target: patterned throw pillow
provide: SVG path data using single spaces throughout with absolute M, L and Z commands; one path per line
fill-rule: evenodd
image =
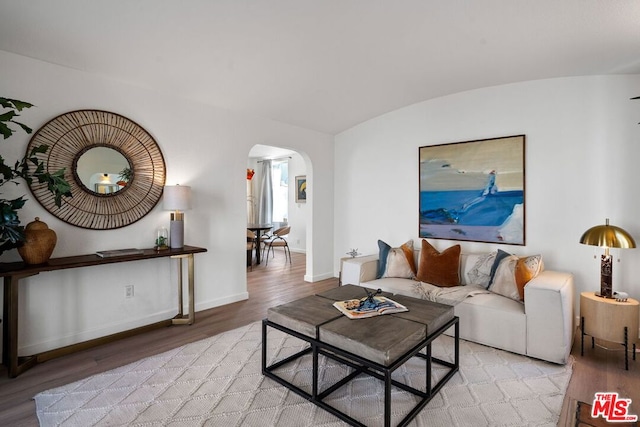
M 504 296 L 517 301 L 524 302 L 524 289 L 527 283 L 539 274 L 543 269 L 542 256 L 538 255 L 523 257 L 518 257 L 514 255 L 509 255 L 501 260 L 496 270 L 493 281 L 489 289 L 490 291 Z
M 418 271 L 416 279 L 423 282 L 442 287 L 460 286 L 459 272 L 461 245 L 452 246 L 441 252 L 436 249 L 423 238 Z
M 466 274 L 466 284 L 471 285 L 483 286 L 485 289 L 489 286 L 491 279 L 491 273 L 497 253 L 497 250 L 489 253 L 467 255 L 467 259 L 471 260 L 475 260 L 475 262 L 471 268 Z
M 414 279 L 416 274 L 416 269 L 414 257 L 413 240 L 409 240 L 398 248 L 393 248 L 385 242 L 378 240 L 379 252 L 379 256 L 377 278 L 403 278 Z

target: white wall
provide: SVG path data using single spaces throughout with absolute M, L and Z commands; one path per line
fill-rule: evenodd
M 196 311 L 247 298 L 245 237 L 246 217 L 246 167 L 249 150 L 256 144 L 280 146 L 298 151 L 312 167 L 306 173 L 312 176 L 316 189 L 306 207 L 310 210 L 333 211 L 333 140 L 331 136 L 272 121 L 251 117 L 137 88 L 115 81 L 0 51 L 0 95 L 31 102 L 37 106 L 21 114 L 21 120 L 36 130 L 53 117 L 76 109 L 101 109 L 124 115 L 144 127 L 158 142 L 166 161 L 168 185 L 180 184 L 192 186 L 193 207 L 185 216 L 185 242 L 189 245 L 205 247 L 208 253 L 195 255 Z M 20 354 L 29 354 L 170 317 L 176 310 L 176 265 L 166 258 L 125 264 L 46 273 L 23 280 L 20 291 Z M 15 187 L 6 184 L 2 189 L 4 198 L 25 194 L 31 199 L 19 215 L 25 224 L 38 216 L 56 231 L 59 239 L 53 257 L 92 253 L 97 250 L 130 247 L 152 248 L 158 226 L 168 226 L 169 215 L 159 205 L 141 220 L 125 228 L 105 231 L 87 230 L 68 225 L 46 212 L 30 194 L 26 185 Z M 333 276 L 332 252 L 333 220 L 330 215 L 317 214 L 310 232 L 306 280 L 313 281 Z M 0 142 L 0 154 L 6 159 L 15 159 L 23 155 L 29 140 L 29 135 L 16 133 L 10 140 Z M 135 286 L 135 298 L 124 300 L 124 287 L 127 283 Z M 18 260 L 17 251 L 12 251 L 1 256 L 1 262 Z
M 630 101 L 631 97 L 640 95 L 640 75 L 626 76 L 563 78 L 514 84 L 471 91 L 428 101 L 397 110 L 364 123 L 336 136 L 335 207 L 335 249 L 334 270 L 339 269 L 337 258 L 353 247 L 364 253 L 377 253 L 377 238 L 397 246 L 412 238 L 418 248 L 418 148 L 422 146 L 520 134 L 526 134 L 526 246 L 502 246 L 504 250 L 518 254 L 542 253 L 546 268 L 574 272 L 577 291 L 599 290 L 599 260 L 593 257 L 601 251 L 578 243 L 583 232 L 592 226 L 604 223 L 605 218 L 630 232 L 640 245 L 640 191 L 638 187 L 638 161 L 640 154 L 640 101 Z M 625 291 L 640 299 L 640 249 L 618 251 L 622 262 L 614 264 L 614 290 Z M 460 242 L 464 251 L 486 251 L 500 246 L 480 243 Z M 442 249 L 459 242 L 431 240 L 438 247 Z
M 291 232 L 287 239 L 292 250 L 298 252 L 306 252 L 307 235 L 308 227 L 308 207 L 307 203 L 297 203 L 295 199 L 296 191 L 295 177 L 301 175 L 307 175 L 306 166 L 303 157 L 297 154 L 293 154 L 289 163 L 289 223 L 291 226 Z M 309 189 L 312 184 L 307 180 Z

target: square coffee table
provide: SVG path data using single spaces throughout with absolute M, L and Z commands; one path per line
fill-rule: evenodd
M 400 422 L 399 426 L 407 425 L 459 369 L 459 330 L 458 319 L 453 313 L 453 307 L 403 296 L 383 294 L 408 307 L 408 312 L 389 314 L 363 319 L 350 319 L 340 313 L 332 304 L 339 300 L 366 297 L 365 290 L 360 286 L 347 285 L 269 309 L 267 318 L 263 320 L 262 373 L 352 425 L 363 425 L 362 423 L 327 403 L 326 398 L 362 373 L 384 381 L 384 426 L 391 426 L 391 387 L 395 386 L 419 397 L 418 402 Z M 292 355 L 267 366 L 267 327 L 275 328 L 307 342 L 309 346 Z M 310 353 L 312 357 L 312 384 L 310 393 L 276 374 L 277 369 Z M 421 390 L 407 385 L 391 378 L 392 373 L 414 356 L 425 360 L 425 389 Z M 353 368 L 352 372 L 322 391 L 318 390 L 319 354 Z M 431 342 L 452 326 L 455 328 L 453 363 L 431 356 Z M 432 385 L 432 362 L 448 368 L 446 374 Z

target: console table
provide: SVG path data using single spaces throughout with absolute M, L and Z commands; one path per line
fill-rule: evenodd
M 51 258 L 47 263 L 35 265 L 28 265 L 21 262 L 16 262 L 0 264 L 0 277 L 4 277 L 3 326 L 3 363 L 7 368 L 9 377 L 13 378 L 40 362 L 126 337 L 160 327 L 178 324 L 192 324 L 195 320 L 194 285 L 194 254 L 206 252 L 205 248 L 185 246 L 183 248 L 158 251 L 153 249 L 145 249 L 139 254 L 127 255 L 102 258 L 95 254 L 56 258 Z M 18 357 L 18 321 L 19 299 L 19 284 L 21 279 L 44 272 L 151 259 L 166 257 L 178 260 L 178 313 L 174 318 L 126 331 L 26 357 Z M 188 312 L 186 316 L 183 312 L 183 267 L 181 262 L 186 259 L 188 266 Z

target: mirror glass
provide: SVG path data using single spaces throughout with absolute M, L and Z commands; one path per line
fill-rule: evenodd
M 86 151 L 77 159 L 75 171 L 80 181 L 85 188 L 93 192 L 100 194 L 113 194 L 123 189 L 132 178 L 131 170 L 131 166 L 123 154 L 112 148 L 97 146 Z

